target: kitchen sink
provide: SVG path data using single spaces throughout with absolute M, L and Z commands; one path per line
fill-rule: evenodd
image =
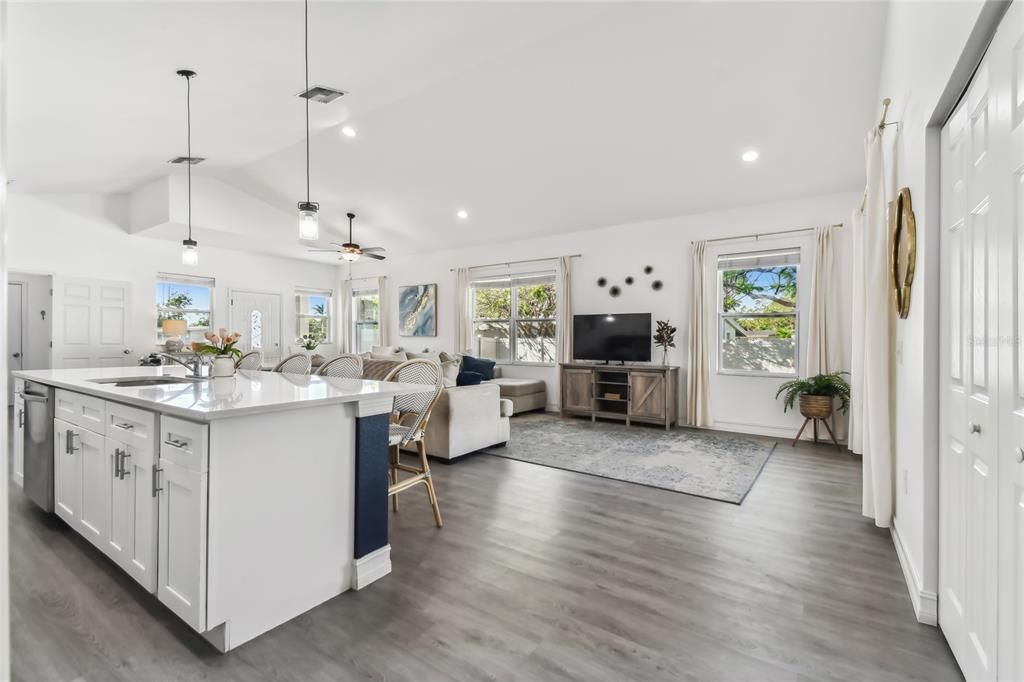
M 185 377 L 165 376 L 152 376 L 148 377 L 121 377 L 97 379 L 89 380 L 94 383 L 105 384 L 112 384 L 116 387 L 145 387 L 189 383 L 193 383 L 198 380 Z

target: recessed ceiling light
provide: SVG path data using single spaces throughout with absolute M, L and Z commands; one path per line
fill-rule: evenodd
M 468 213 L 465 209 L 461 209 L 457 211 L 456 215 L 458 219 L 462 220 L 466 220 L 468 217 Z
M 351 126 L 346 125 L 341 128 L 342 134 L 348 137 L 355 137 L 357 133 L 355 129 Z
M 741 159 L 745 162 L 750 163 L 756 161 L 759 157 L 759 153 L 755 150 L 751 149 L 746 151 L 741 155 Z

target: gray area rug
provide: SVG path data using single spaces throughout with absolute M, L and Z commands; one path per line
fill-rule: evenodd
M 485 448 L 486 453 L 531 463 L 604 477 L 741 505 L 776 446 L 738 435 L 713 433 L 687 428 L 664 429 L 646 426 L 625 427 L 622 423 L 597 422 L 576 418 L 562 418 L 545 414 L 529 414 L 513 418 L 511 438 L 506 448 Z

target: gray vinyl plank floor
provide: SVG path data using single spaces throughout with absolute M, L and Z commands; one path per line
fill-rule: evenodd
M 488 680 L 962 680 L 939 630 L 916 623 L 890 536 L 860 516 L 860 461 L 831 447 L 780 443 L 742 506 L 484 455 L 433 466 L 446 527 L 435 529 L 425 495 L 417 489 L 402 495 L 400 512 L 391 516 L 393 573 L 364 591 L 345 594 L 222 656 L 62 522 L 37 510 L 12 485 L 10 530 L 13 679 L 18 680 Z

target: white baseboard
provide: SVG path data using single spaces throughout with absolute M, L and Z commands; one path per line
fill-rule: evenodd
M 356 590 L 362 589 L 379 579 L 389 574 L 392 568 L 390 557 L 390 543 L 358 559 L 353 560 L 352 588 Z
M 933 626 L 937 625 L 937 594 L 922 588 L 921 578 L 911 561 L 895 524 L 890 529 L 898 559 L 900 563 L 918 622 Z

